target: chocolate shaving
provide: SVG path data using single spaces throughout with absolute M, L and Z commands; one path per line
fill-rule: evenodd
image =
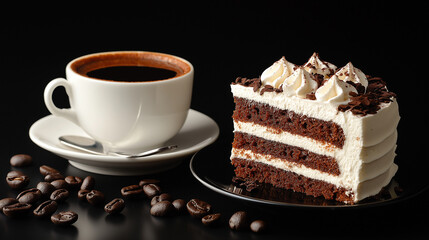
M 231 84 L 238 84 L 242 85 L 246 87 L 253 87 L 253 91 L 256 92 L 261 87 L 262 83 L 260 79 L 261 78 L 254 78 L 250 79 L 246 78 L 237 77 L 235 81 Z
M 396 94 L 387 90 L 385 82 L 381 78 L 377 77 L 368 77 L 368 86 L 365 94 L 364 92 L 365 90 L 362 85 L 358 83 L 348 82 L 353 85 L 357 89 L 358 93 L 350 92 L 350 100 L 349 104 L 337 106 L 339 111 L 351 111 L 353 114 L 358 115 L 366 116 L 368 114 L 375 114 L 380 108 L 380 103 L 387 103 L 393 101 L 392 98 L 396 98 Z
M 274 92 L 278 93 L 283 92 L 283 90 L 280 86 L 280 88 L 274 88 L 273 86 L 269 85 L 265 85 L 260 92 L 260 95 L 262 95 L 266 92 Z

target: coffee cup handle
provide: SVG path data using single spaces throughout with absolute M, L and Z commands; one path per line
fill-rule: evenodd
M 75 111 L 71 108 L 65 109 L 56 107 L 54 103 L 53 102 L 52 96 L 55 89 L 60 86 L 63 86 L 65 89 L 69 99 L 69 102 L 71 102 L 72 96 L 71 86 L 67 80 L 63 78 L 57 78 L 48 83 L 49 84 L 45 87 L 44 94 L 44 98 L 45 104 L 47 108 L 52 114 L 56 116 L 63 117 L 78 125 L 79 125 L 78 122 Z

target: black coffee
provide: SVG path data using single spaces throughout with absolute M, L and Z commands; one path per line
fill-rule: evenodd
M 110 66 L 112 67 L 107 67 L 93 70 L 86 73 L 89 77 L 106 80 L 126 82 L 136 82 L 153 81 L 167 79 L 174 77 L 178 74 L 174 71 L 170 70 L 161 68 L 150 67 L 144 66 Z

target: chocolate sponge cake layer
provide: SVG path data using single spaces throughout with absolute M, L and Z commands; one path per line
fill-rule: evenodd
M 342 127 L 331 121 L 325 121 L 309 117 L 287 110 L 283 110 L 269 105 L 238 97 L 234 97 L 235 106 L 235 110 L 233 114 L 234 121 L 251 122 L 279 130 L 307 137 L 326 143 L 332 144 L 339 148 L 343 148 L 345 137 Z
M 353 202 L 353 194 L 347 194 L 348 190 L 323 181 L 318 180 L 305 177 L 301 175 L 274 167 L 263 163 L 237 158 L 230 159 L 234 167 L 236 176 L 241 178 L 260 182 L 261 183 L 268 183 L 278 188 L 290 189 L 296 192 L 299 192 L 316 197 L 322 196 L 326 199 L 330 199 L 342 202 Z
M 285 161 L 303 165 L 306 167 L 328 173 L 338 176 L 340 173 L 339 167 L 335 159 L 331 157 L 317 154 L 299 147 L 272 141 L 252 135 L 240 132 L 235 132 L 233 146 L 234 149 L 240 149 L 249 150 L 255 153 L 266 155 L 281 159 Z

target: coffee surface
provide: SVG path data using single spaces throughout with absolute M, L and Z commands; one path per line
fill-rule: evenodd
M 126 82 L 137 82 L 152 81 L 168 79 L 176 76 L 178 74 L 174 71 L 170 70 L 161 68 L 142 66 L 111 66 L 103 68 L 97 69 L 87 72 L 86 75 L 92 78 L 115 81 Z

